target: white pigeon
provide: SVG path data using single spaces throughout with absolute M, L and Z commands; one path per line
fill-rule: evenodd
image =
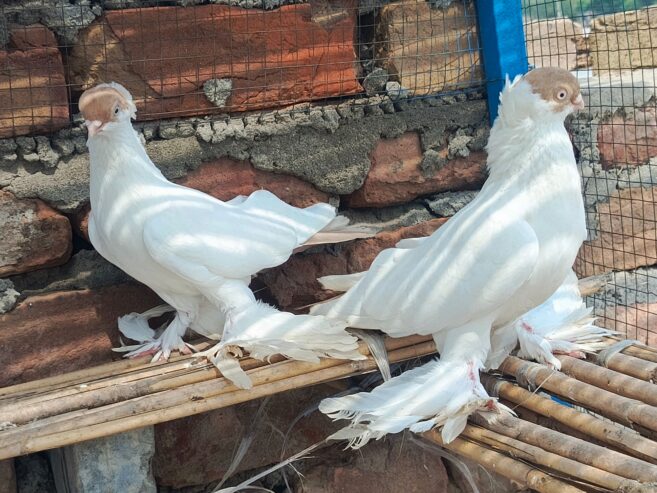
M 303 209 L 290 206 L 264 189 L 225 203 L 204 193 L 169 182 L 149 158 L 130 122 L 137 112 L 128 90 L 118 84 L 110 82 L 88 90 L 80 98 L 79 105 L 89 134 L 91 215 L 89 221 L 90 241 L 102 256 L 153 290 L 176 311 L 173 320 L 158 337 L 150 332 L 146 320 L 162 313 L 166 306 L 140 315 L 132 314 L 122 320 L 124 330 L 145 342 L 130 354 L 148 351 L 167 359 L 172 350 L 188 351 L 182 337 L 188 328 L 221 339 L 220 343 L 199 355 L 208 357 L 226 376 L 243 388 L 252 384 L 233 357 L 245 349 L 255 358 L 265 359 L 276 354 L 307 361 L 317 361 L 320 356 L 350 359 L 363 359 L 357 348 L 357 339 L 346 331 L 344 322 L 317 316 L 284 313 L 256 300 L 248 284 L 257 271 L 284 263 L 295 250 L 305 245 L 342 241 L 372 235 L 372 231 L 353 227 L 328 204 L 317 204 Z
M 547 365 L 557 370 L 561 370 L 561 362 L 553 354 L 563 354 L 578 358 L 585 358 L 585 353 L 595 353 L 608 346 L 604 338 L 613 336 L 618 333 L 595 325 L 595 318 L 592 314 L 593 307 L 587 307 L 580 293 L 576 273 L 571 270 L 562 284 L 547 301 L 522 316 L 514 322 L 494 330 L 492 337 L 492 348 L 486 363 L 486 368 L 497 368 L 519 343 L 520 348 L 517 354 L 521 358 L 533 360 Z
M 587 234 L 579 175 L 570 139 L 564 126 L 565 116 L 584 106 L 577 81 L 567 70 L 540 67 L 506 85 L 500 97 L 500 112 L 492 128 L 487 148 L 489 177 L 477 197 L 429 237 L 401 242 L 398 246 L 379 253 L 367 273 L 321 279 L 326 288 L 349 288 L 342 296 L 313 307 L 311 313 L 346 322 L 351 327 L 380 330 L 395 338 L 414 334 L 433 335 L 441 358 L 387 381 L 371 392 L 323 400 L 319 410 L 336 419 L 349 419 L 352 423 L 332 438 L 349 438 L 351 447 L 359 447 L 373 439 L 408 428 L 416 433 L 441 425 L 444 442 L 450 442 L 463 430 L 469 414 L 476 410 L 491 411 L 503 409 L 481 386 L 479 375 L 491 347 L 491 328 L 506 325 L 545 301 L 564 281 Z

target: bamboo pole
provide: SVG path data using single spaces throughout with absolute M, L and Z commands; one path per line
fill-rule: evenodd
M 514 376 L 521 385 L 527 387 L 541 387 L 565 398 L 570 401 L 581 405 L 628 426 L 638 425 L 652 432 L 657 432 L 657 408 L 648 405 L 636 400 L 614 394 L 613 393 L 579 381 L 564 374 L 535 363 L 522 360 L 516 357 L 508 357 L 500 367 L 501 372 Z
M 98 386 L 91 383 L 83 388 L 76 387 L 57 390 L 50 394 L 43 394 L 20 401 L 20 405 L 11 404 L 0 406 L 0 422 L 6 421 L 18 425 L 35 420 L 67 413 L 81 409 L 91 409 L 160 392 L 203 382 L 220 377 L 220 372 L 210 364 L 199 361 L 197 366 L 189 366 L 195 361 L 189 358 L 176 364 L 178 373 L 157 374 L 151 367 L 144 367 L 142 372 L 133 372 L 127 380 L 123 375 L 109 381 L 98 382 Z M 386 338 L 386 350 L 391 351 L 416 344 L 422 341 L 429 341 L 431 338 L 417 336 L 408 338 Z M 247 358 L 240 363 L 245 370 L 249 370 L 267 365 L 267 363 Z M 360 351 L 368 355 L 366 344 L 360 343 Z M 281 356 L 277 361 L 284 361 Z
M 577 430 L 582 433 L 622 451 L 648 462 L 657 463 L 657 443 L 643 437 L 637 433 L 621 425 L 603 420 L 557 403 L 550 399 L 529 391 L 510 382 L 502 380 L 486 375 L 482 375 L 482 381 L 490 395 L 497 395 L 513 404 L 527 409 L 537 414 L 551 419 L 563 425 Z
M 653 382 L 657 381 L 657 363 L 650 362 L 636 357 L 621 353 L 616 353 L 607 360 L 605 366 L 610 369 L 636 378 L 644 381 Z
M 638 459 L 585 441 L 520 419 L 509 415 L 503 415 L 494 420 L 488 421 L 474 414 L 471 418 L 473 422 L 488 429 L 509 437 L 541 448 L 545 450 L 561 456 L 570 458 L 579 462 L 614 474 L 626 478 L 646 482 L 657 481 L 657 466 Z
M 600 291 L 607 283 L 606 276 L 602 275 L 598 275 L 580 279 L 578 282 L 578 289 L 582 297 L 590 296 Z
M 509 437 L 482 427 L 467 425 L 462 436 L 483 444 L 496 450 L 500 450 L 511 456 L 549 469 L 571 478 L 579 482 L 585 482 L 608 489 L 615 490 L 632 486 L 639 487 L 640 483 L 576 461 Z
M 657 387 L 653 384 L 625 374 L 565 355 L 558 355 L 557 357 L 561 362 L 561 371 L 566 374 L 578 380 L 615 393 L 619 395 L 638 400 L 652 406 L 657 406 Z
M 580 493 L 584 491 L 553 477 L 534 467 L 478 444 L 459 437 L 448 444 L 444 443 L 438 431 L 434 430 L 423 434 L 424 438 L 475 462 L 481 465 L 487 469 L 540 493 Z
M 630 346 L 625 348 L 621 353 L 641 359 L 652 362 L 657 363 L 657 350 L 650 348 L 638 346 Z
M 325 382 L 376 369 L 376 363 L 371 359 L 360 361 L 348 361 L 325 359 L 318 365 L 295 361 L 286 361 L 266 367 L 257 368 L 248 372 L 255 384 L 251 390 L 237 389 L 223 379 L 217 379 L 116 404 L 95 410 L 83 417 L 78 416 L 40 429 L 32 423 L 0 433 L 0 459 L 58 447 L 106 436 L 229 406 L 285 391 Z M 390 361 L 395 362 L 430 354 L 436 351 L 432 341 L 392 351 L 389 355 Z M 290 376 L 292 367 L 295 375 Z

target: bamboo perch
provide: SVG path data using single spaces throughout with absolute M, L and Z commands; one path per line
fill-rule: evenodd
M 540 493 L 580 493 L 584 491 L 553 477 L 538 469 L 498 452 L 489 449 L 460 437 L 447 444 L 443 442 L 439 432 L 434 430 L 423 434 L 424 438 L 475 462 L 481 465 L 487 469 Z
M 611 473 L 625 478 L 645 482 L 657 482 L 657 466 L 638 459 L 585 441 L 520 419 L 509 415 L 503 415 L 494 420 L 487 421 L 480 416 L 472 415 L 472 421 L 488 429 L 506 436 L 543 449 L 550 452 Z
M 194 360 L 190 358 L 170 366 L 180 373 L 160 373 L 147 366 L 140 372 L 133 372 L 127 376 L 120 375 L 115 379 L 89 383 L 83 388 L 76 387 L 58 390 L 50 394 L 41 394 L 20 401 L 20 405 L 8 405 L 0 406 L 0 422 L 6 421 L 18 425 L 49 416 L 60 415 L 80 409 L 89 409 L 124 401 L 163 391 L 201 383 L 221 376 L 220 372 L 210 364 L 199 360 L 193 367 Z M 391 351 L 425 341 L 431 341 L 430 337 L 415 337 L 395 339 L 386 338 L 386 350 Z M 268 364 L 247 358 L 240 363 L 246 371 Z M 361 351 L 367 354 L 367 346 L 361 342 Z M 277 361 L 284 361 L 281 356 Z
M 510 382 L 498 379 L 484 374 L 481 379 L 487 390 L 491 395 L 500 397 L 516 405 L 527 409 L 537 414 L 551 419 L 568 427 L 572 427 L 582 433 L 592 437 L 615 448 L 628 453 L 648 462 L 657 463 L 657 443 L 644 437 L 624 426 L 606 421 L 557 403 L 550 399 L 528 391 Z
M 657 363 L 651 362 L 625 354 L 617 353 L 610 357 L 606 362 L 605 366 L 610 369 L 636 378 L 642 380 L 650 382 L 655 382 L 657 379 Z
M 607 280 L 605 275 L 598 275 L 580 279 L 578 282 L 578 289 L 582 297 L 590 296 L 600 291 L 607 284 Z
M 481 427 L 469 425 L 465 428 L 462 436 L 483 444 L 496 450 L 500 450 L 511 456 L 549 469 L 571 478 L 579 482 L 584 482 L 612 490 L 640 486 L 639 482 L 593 467 L 559 455 Z
M 233 405 L 292 389 L 300 388 L 376 369 L 376 363 L 371 359 L 360 361 L 346 361 L 326 359 L 317 364 L 294 361 L 286 361 L 248 371 L 255 386 L 249 390 L 237 389 L 222 378 L 159 393 L 89 411 L 49 425 L 45 429 L 38 426 L 40 422 L 32 423 L 0 433 L 0 460 L 29 453 L 63 446 L 102 437 Z M 434 353 L 436 348 L 432 341 L 391 351 L 389 355 L 391 363 Z
M 650 348 L 638 346 L 634 345 L 635 346 L 630 346 L 624 349 L 621 353 L 641 359 L 652 362 L 657 363 L 657 350 Z
M 514 376 L 522 386 L 541 387 L 565 398 L 570 401 L 581 405 L 628 426 L 638 425 L 652 432 L 657 432 L 657 408 L 636 400 L 627 398 L 579 381 L 564 374 L 535 363 L 530 362 L 511 356 L 506 359 L 500 367 L 501 372 Z
M 632 399 L 636 399 L 652 406 L 657 406 L 657 386 L 631 376 L 586 362 L 569 356 L 558 355 L 557 357 L 561 363 L 561 371 L 566 374 L 578 380 Z

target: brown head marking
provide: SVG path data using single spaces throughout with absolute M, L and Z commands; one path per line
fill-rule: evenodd
M 92 121 L 99 121 L 105 123 L 116 120 L 116 116 L 115 111 L 117 107 L 121 109 L 125 109 L 129 108 L 129 103 L 123 95 L 116 89 L 110 86 L 101 85 L 87 90 L 81 96 L 78 103 L 80 112 L 82 113 L 85 120 Z
M 544 67 L 542 68 L 537 68 L 527 73 L 523 78 L 530 84 L 533 93 L 540 95 L 543 100 L 554 103 L 556 112 L 560 113 L 570 105 L 580 109 L 583 107 L 583 103 L 580 92 L 580 87 L 578 81 L 571 73 L 564 69 L 553 67 Z

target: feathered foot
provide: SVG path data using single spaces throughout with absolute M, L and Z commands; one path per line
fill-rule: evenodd
M 262 303 L 254 303 L 245 309 L 228 313 L 224 334 L 221 342 L 208 350 L 198 353 L 197 357 L 205 357 L 217 367 L 225 377 L 239 387 L 247 389 L 252 387 L 252 381 L 241 368 L 236 358 L 240 357 L 244 349 L 252 358 L 267 361 L 274 355 L 279 354 L 291 359 L 318 363 L 320 357 L 357 360 L 366 359 L 359 351 L 357 338 L 347 332 L 344 323 L 334 321 L 321 316 L 297 315 L 279 311 L 272 307 Z
M 134 312 L 118 318 L 119 331 L 126 337 L 141 343 L 134 345 L 123 345 L 118 348 L 112 348 L 116 352 L 125 352 L 124 358 L 135 358 L 149 355 L 153 355 L 151 362 L 168 359 L 172 351 L 176 350 L 183 354 L 190 354 L 195 351 L 194 347 L 183 341 L 182 336 L 188 326 L 178 313 L 173 321 L 162 332 L 163 326 L 157 332 L 149 327 L 148 320 L 176 310 L 168 305 L 161 305 L 140 314 Z
M 389 433 L 396 433 L 406 429 L 419 433 L 427 431 L 435 427 L 442 427 L 442 438 L 448 444 L 463 431 L 469 415 L 476 411 L 491 414 L 511 411 L 487 394 L 480 382 L 479 371 L 482 366 L 478 361 L 436 360 L 409 371 L 384 383 L 370 392 L 363 392 L 345 397 L 324 399 L 319 406 L 320 411 L 335 419 L 350 419 L 350 425 L 335 433 L 329 438 L 349 440 L 348 448 L 361 448 L 372 439 L 378 439 Z

